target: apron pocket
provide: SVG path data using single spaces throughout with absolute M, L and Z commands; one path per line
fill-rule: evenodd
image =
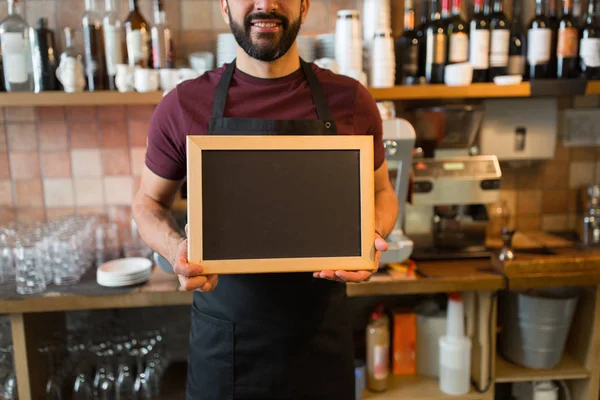
M 191 319 L 190 347 L 188 360 L 186 400 L 233 400 L 233 365 L 234 323 L 208 315 L 199 310 L 193 304 Z

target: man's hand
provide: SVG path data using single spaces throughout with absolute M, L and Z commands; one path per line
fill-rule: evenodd
M 203 268 L 201 265 L 193 264 L 189 264 L 187 256 L 188 248 L 188 239 L 185 239 L 179 244 L 173 266 L 173 270 L 178 276 L 179 281 L 182 288 L 187 291 L 192 291 L 196 290 L 202 292 L 208 292 L 212 291 L 216 288 L 218 281 L 218 275 L 201 275 L 203 272 Z M 186 224 L 185 230 L 188 234 L 188 228 Z
M 378 269 L 371 271 L 347 271 L 339 270 L 335 271 L 327 270 L 319 272 L 314 272 L 313 275 L 316 278 L 321 278 L 341 282 L 362 282 L 368 280 Z M 378 268 L 382 250 L 383 251 L 387 251 L 388 245 L 386 241 L 376 231 L 376 236 L 374 244 L 376 249 L 375 262 Z

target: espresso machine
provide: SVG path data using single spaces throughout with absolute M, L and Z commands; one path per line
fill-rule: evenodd
M 417 131 L 416 154 L 412 162 L 412 167 L 414 182 L 412 204 L 407 205 L 405 213 L 404 233 L 415 242 L 411 258 L 416 260 L 486 258 L 492 255 L 485 245 L 486 234 L 489 218 L 487 207 L 499 200 L 501 171 L 497 156 L 478 155 L 477 137 L 484 110 L 471 106 L 448 106 L 442 107 L 416 109 L 408 113 Z

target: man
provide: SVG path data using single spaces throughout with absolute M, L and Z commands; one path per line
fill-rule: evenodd
M 181 235 L 169 210 L 186 172 L 186 135 L 229 135 L 310 134 L 373 135 L 375 149 L 376 259 L 388 248 L 384 239 L 392 229 L 397 218 L 397 198 L 389 180 L 382 142 L 382 122 L 376 105 L 367 90 L 356 81 L 306 63 L 299 59 L 295 39 L 307 16 L 311 0 L 221 0 L 221 10 L 238 43 L 237 57 L 234 62 L 183 83 L 164 97 L 154 113 L 149 132 L 146 162 L 140 189 L 134 201 L 133 214 L 142 237 L 150 246 L 171 262 L 183 288 L 194 292 L 187 380 L 187 400 L 266 399 L 305 399 L 350 400 L 354 398 L 354 373 L 352 333 L 346 300 L 345 282 L 360 282 L 368 279 L 373 271 L 323 271 L 312 273 L 292 273 L 208 276 L 202 275 L 202 266 L 187 264 L 187 240 Z

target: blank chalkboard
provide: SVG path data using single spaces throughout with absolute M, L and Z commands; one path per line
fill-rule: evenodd
M 207 273 L 239 273 L 301 271 L 329 269 L 373 269 L 374 206 L 372 138 L 347 136 L 306 137 L 274 136 L 235 137 L 231 136 L 188 136 L 188 181 L 189 260 L 203 265 Z

